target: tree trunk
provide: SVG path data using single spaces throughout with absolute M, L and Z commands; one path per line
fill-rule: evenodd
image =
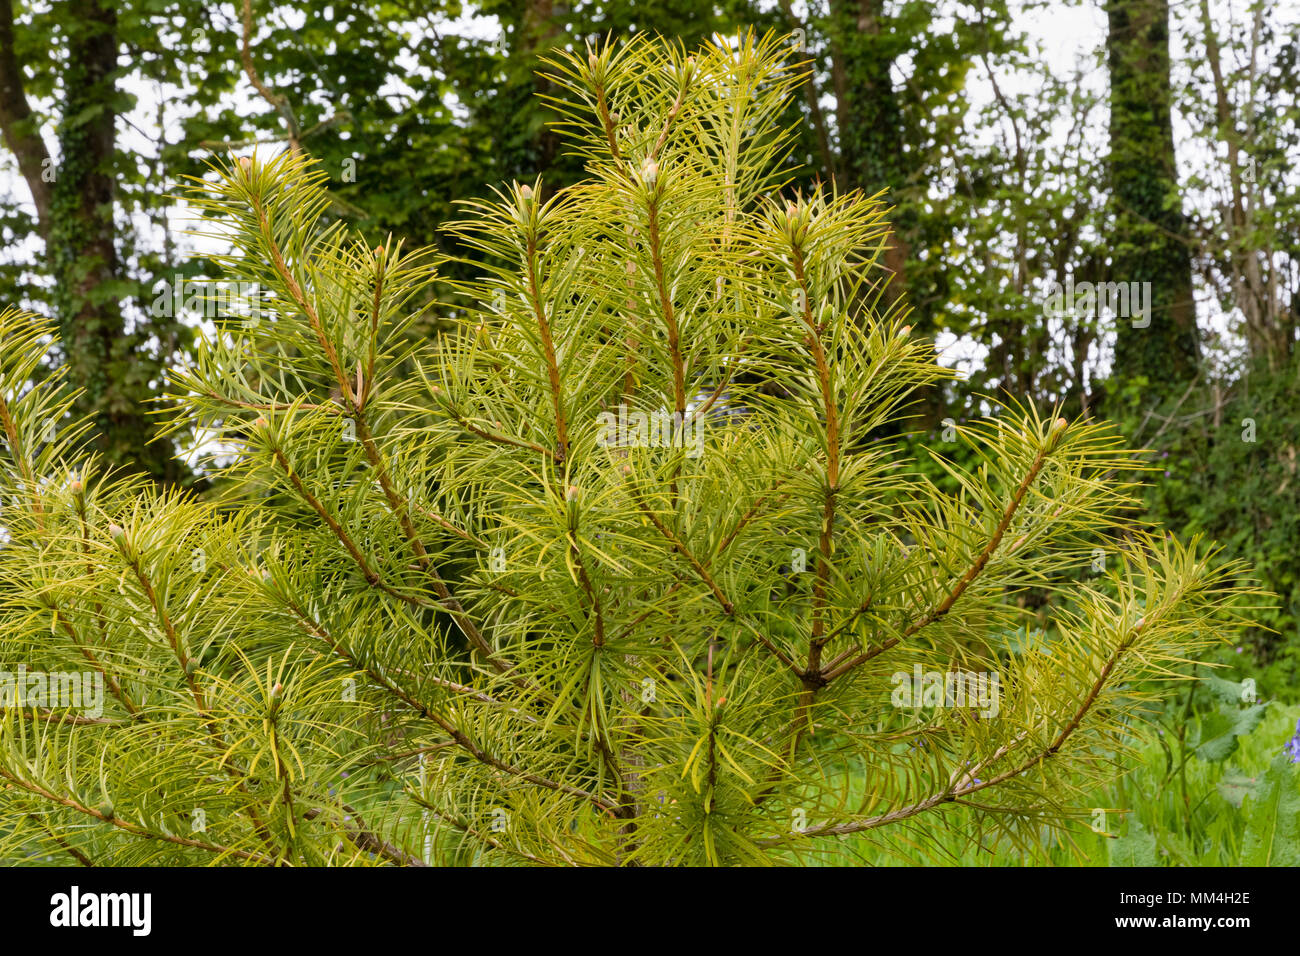
M 1168 0 L 1107 0 L 1111 116 L 1109 170 L 1114 208 L 1110 281 L 1150 283 L 1149 327 L 1130 316 L 1117 316 L 1116 375 L 1124 381 L 1143 374 L 1153 389 L 1165 391 L 1196 376 L 1199 360 L 1188 227 L 1181 206 L 1172 132 Z
M 32 120 L 14 47 L 14 24 L 12 0 L 0 0 L 0 129 L 32 193 L 54 283 L 53 300 L 71 387 L 83 390 L 75 410 L 95 420 L 92 442 L 110 463 L 146 473 L 161 481 L 177 482 L 188 474 L 184 466 L 173 458 L 171 442 L 150 442 L 155 429 L 146 414 L 156 393 L 149 381 L 154 362 L 142 362 L 136 348 L 141 335 L 127 335 L 120 302 L 123 290 L 116 247 L 114 178 L 115 123 L 118 110 L 116 13 L 113 6 L 90 0 L 70 0 L 68 7 L 68 47 L 58 165 L 54 165 Z

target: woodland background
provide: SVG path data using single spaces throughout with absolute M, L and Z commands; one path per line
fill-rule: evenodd
M 151 409 L 166 367 L 185 364 L 203 317 L 153 308 L 162 281 L 219 273 L 184 234 L 187 210 L 173 195 L 182 176 L 200 176 L 215 153 L 301 149 L 330 171 L 334 213 L 379 242 L 388 234 L 471 258 L 440 230 L 459 200 L 483 196 L 492 185 L 541 178 L 547 191 L 576 180 L 581 170 L 547 126 L 549 84 L 535 72 L 547 49 L 649 30 L 688 44 L 742 29 L 790 33 L 791 60 L 805 63 L 808 80 L 788 119 L 802 130 L 788 170 L 792 184 L 883 192 L 892 206 L 888 297 L 905 297 L 916 333 L 933 336 L 964 379 L 920 394 L 899 441 L 944 449 L 944 426 L 994 411 L 1001 396 L 1063 406 L 1064 415 L 1114 418 L 1134 445 L 1151 448 L 1145 517 L 1179 535 L 1201 531 L 1253 565 L 1278 601 L 1253 630 L 1234 635 L 1220 660 L 1233 681 L 1254 680 L 1263 699 L 1294 705 L 1300 667 L 1300 357 L 1300 183 L 1294 167 L 1300 151 L 1300 7 L 1253 0 L 1167 0 L 705 2 L 367 2 L 0 0 L 0 301 L 52 316 L 62 332 L 64 361 L 112 461 L 203 492 L 208 480 L 185 463 L 197 443 L 155 440 Z M 1267 764 L 1296 719 L 1281 709 L 1232 735 L 1228 754 L 1183 745 L 1203 738 L 1188 726 L 1203 706 L 1187 691 L 1167 727 L 1180 749 L 1153 736 L 1149 819 L 1162 854 L 1178 856 L 1183 832 L 1214 824 L 1216 800 L 1239 803 L 1252 758 Z M 1051 312 L 1051 283 L 1080 282 L 1151 282 L 1150 326 L 1104 312 Z M 418 328 L 436 335 L 455 314 L 455 291 L 441 287 Z M 1124 852 L 1147 852 L 1157 845 L 1144 836 Z M 1125 805 L 1124 782 L 1103 806 Z

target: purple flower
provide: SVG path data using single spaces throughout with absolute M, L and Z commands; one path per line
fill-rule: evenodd
M 1283 749 L 1286 754 L 1290 757 L 1290 762 L 1295 763 L 1300 763 L 1300 720 L 1297 720 L 1296 731 L 1294 736 L 1288 740 Z

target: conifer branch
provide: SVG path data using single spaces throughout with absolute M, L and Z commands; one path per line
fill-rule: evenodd
M 223 856 L 230 856 L 266 865 L 274 865 L 274 858 L 231 847 L 153 831 L 143 826 L 123 820 L 115 814 L 107 814 L 98 809 L 86 806 L 71 798 L 61 796 L 33 782 L 23 780 L 0 765 L 0 776 L 22 790 L 110 825 L 129 834 L 146 839 L 168 842 L 180 846 L 197 849 Z
M 338 520 L 307 488 L 280 448 L 272 443 L 271 450 L 273 459 L 288 479 L 300 498 L 318 515 L 344 547 L 361 572 L 368 584 L 415 607 L 436 607 L 433 603 L 399 591 L 384 581 L 377 571 L 373 569 L 352 538 Z
M 544 356 L 557 435 L 557 451 L 552 455 L 557 464 L 562 464 L 568 455 L 569 445 L 568 428 L 562 392 L 561 378 L 552 337 L 552 328 L 540 296 L 538 276 L 536 223 L 531 223 L 528 232 L 525 256 L 526 260 L 529 304 L 533 310 L 544 352 Z
M 1049 454 L 1065 429 L 1064 419 L 1058 421 L 1047 441 L 1038 452 L 1020 484 L 1015 490 L 990 538 L 973 563 L 938 604 L 909 625 L 901 634 L 886 640 L 876 647 L 856 657 L 847 660 L 837 659 L 827 671 L 825 677 L 828 681 L 836 678 L 895 646 L 946 615 L 956 603 L 972 582 L 976 580 L 996 551 L 1030 487 L 1038 476 Z
M 348 651 L 321 625 L 315 621 L 290 599 L 285 598 L 286 605 L 304 630 L 325 642 L 337 656 L 359 670 L 363 671 L 380 687 L 441 728 L 464 750 L 480 762 L 492 768 L 540 787 L 581 798 L 604 810 L 613 812 L 617 806 L 583 789 L 559 782 L 514 766 L 491 755 L 447 719 L 394 683 L 381 673 Z

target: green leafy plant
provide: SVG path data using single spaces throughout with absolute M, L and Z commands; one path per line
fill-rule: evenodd
M 1300 444 L 1300 417 L 1294 397 L 1300 382 L 1300 361 L 1294 360 L 1271 369 L 1258 362 L 1236 381 L 1220 382 L 1188 394 L 1180 407 L 1172 408 L 1160 429 L 1149 423 L 1141 436 L 1140 418 L 1132 422 L 1139 439 L 1161 449 L 1155 462 L 1165 473 L 1148 487 L 1144 496 L 1150 519 L 1180 533 L 1212 536 L 1231 557 L 1239 557 L 1278 598 L 1275 606 L 1263 610 L 1239 642 L 1251 651 L 1261 684 L 1285 695 L 1295 684 L 1300 661 L 1300 642 L 1296 638 L 1300 612 L 1300 560 L 1294 543 L 1300 535 L 1300 480 L 1297 476 L 1297 448 Z
M 1136 528 L 1112 543 L 1133 489 L 1108 477 L 1132 460 L 1106 428 L 1017 407 L 958 429 L 977 465 L 963 470 L 936 455 L 958 489 L 948 494 L 873 435 L 900 415 L 917 387 L 941 377 L 931 350 L 879 303 L 882 205 L 858 194 L 782 194 L 790 132 L 777 121 L 797 78 L 779 37 L 741 37 L 694 53 L 648 38 L 554 60 L 561 131 L 587 162 L 588 179 L 558 192 L 516 184 L 468 210 L 454 232 L 494 263 L 458 292 L 479 305 L 438 342 L 409 334 L 436 274 L 436 261 L 392 242 L 372 249 L 323 219 L 322 173 L 292 154 L 222 167 L 199 195 L 214 233 L 228 241 L 227 278 L 259 291 L 249 316 L 208 333 L 194 364 L 174 373 L 170 430 L 210 455 L 213 494 L 162 493 L 79 452 L 89 425 L 61 423 L 72 401 L 57 376 L 38 378 L 52 335 L 35 316 L 9 311 L 0 320 L 5 545 L 0 548 L 0 649 L 30 674 L 78 673 L 105 688 L 98 714 L 57 699 L 11 699 L 0 723 L 0 848 L 8 859 L 51 856 L 101 863 L 365 864 L 369 863 L 720 864 L 804 861 L 844 836 L 941 822 L 948 807 L 1013 839 L 1072 817 L 1071 799 L 1110 773 L 1155 678 L 1218 638 L 1209 623 L 1245 592 L 1195 548 Z M 1026 587 L 1058 589 L 1049 641 L 1013 598 Z M 1099 544 L 1109 550 L 1103 578 L 1077 580 Z

